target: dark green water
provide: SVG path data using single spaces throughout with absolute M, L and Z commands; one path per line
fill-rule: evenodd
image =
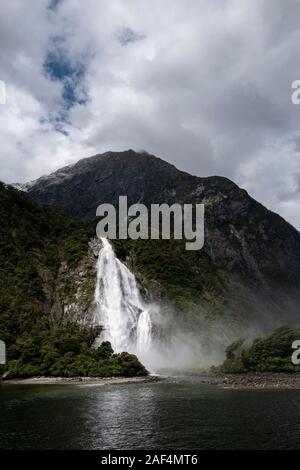
M 17 386 L 7 385 L 0 387 L 0 448 L 29 449 L 150 449 L 179 448 L 210 449 L 300 449 L 300 391 L 294 390 L 281 391 L 277 390 L 270 391 L 224 390 L 216 386 L 203 384 L 196 378 L 172 378 L 162 382 L 142 385 L 88 386 Z

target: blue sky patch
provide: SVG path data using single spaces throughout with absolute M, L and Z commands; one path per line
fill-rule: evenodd
M 67 109 L 78 103 L 79 104 L 84 104 L 87 99 L 82 92 L 83 86 L 82 86 L 85 76 L 85 66 L 81 63 L 72 64 L 68 57 L 61 53 L 55 51 L 49 53 L 44 63 L 44 68 L 48 76 L 53 80 L 62 82 L 63 86 L 63 98 Z
M 47 120 L 52 123 L 54 128 L 61 132 L 63 123 L 67 122 L 69 110 L 76 104 L 83 105 L 88 101 L 88 96 L 85 84 L 85 79 L 86 69 L 84 63 L 79 60 L 75 60 L 70 58 L 64 48 L 64 40 L 60 37 L 56 37 L 51 39 L 51 47 L 47 55 L 43 65 L 46 74 L 50 79 L 62 83 L 62 98 L 63 100 L 61 108 L 55 117 L 48 118 Z

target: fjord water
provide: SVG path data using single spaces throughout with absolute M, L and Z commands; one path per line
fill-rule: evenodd
M 151 346 L 151 332 L 152 324 L 149 309 L 145 303 L 141 299 L 136 280 L 134 275 L 115 255 L 109 241 L 101 237 L 102 247 L 99 253 L 97 265 L 97 275 L 95 293 L 95 302 L 97 306 L 94 322 L 102 326 L 103 331 L 97 341 L 100 345 L 102 341 L 110 341 L 115 352 L 119 352 L 126 351 L 138 354 L 139 357 L 147 359 L 147 354 Z
M 300 390 L 237 390 L 223 389 L 218 386 L 203 382 L 206 378 L 199 376 L 184 376 L 180 377 L 169 377 L 155 383 L 111 385 L 47 385 L 24 385 L 0 384 L 0 449 L 300 449 Z M 148 367 L 153 347 L 151 308 L 141 299 L 135 276 L 116 258 L 109 242 L 103 238 L 97 265 L 97 278 L 95 292 L 97 307 L 95 322 L 105 327 L 97 341 L 110 340 L 116 353 L 125 350 L 136 353 Z
M 4 385 L 0 386 L 0 448 L 23 449 L 206 449 L 300 449 L 300 390 L 238 390 L 222 389 L 215 385 L 203 384 L 199 377 L 172 377 L 157 383 L 102 386 L 78 386 Z

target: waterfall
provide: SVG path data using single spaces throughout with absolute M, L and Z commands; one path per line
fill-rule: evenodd
M 127 351 L 133 353 L 143 356 L 149 349 L 151 345 L 151 333 L 152 325 L 149 310 L 141 298 L 137 285 L 135 277 L 124 264 L 120 262 L 115 255 L 110 242 L 105 238 L 101 238 L 102 244 L 97 263 L 97 275 L 95 293 L 95 301 L 97 306 L 94 321 L 98 324 L 102 325 L 103 329 L 95 344 L 101 344 L 102 341 L 110 341 L 115 352 Z

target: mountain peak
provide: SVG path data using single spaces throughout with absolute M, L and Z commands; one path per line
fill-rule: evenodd
M 43 176 L 34 181 L 23 184 L 15 184 L 15 188 L 28 192 L 35 199 L 40 202 L 53 205 L 65 209 L 68 213 L 81 216 L 94 215 L 97 205 L 103 202 L 117 202 L 118 195 L 127 195 L 130 203 L 141 201 L 147 204 L 157 202 L 174 202 L 174 197 L 178 202 L 184 201 L 189 192 L 192 198 L 201 194 L 206 189 L 209 193 L 217 191 L 226 192 L 239 189 L 234 183 L 227 178 L 216 176 L 202 178 L 191 175 L 178 169 L 172 164 L 160 158 L 145 151 L 138 152 L 132 149 L 122 151 L 109 151 L 82 159 L 73 164 L 63 167 L 48 175 Z
M 67 165 L 56 170 L 48 175 L 44 175 L 35 180 L 24 183 L 15 183 L 10 185 L 17 189 L 26 192 L 30 190 L 34 191 L 37 188 L 41 186 L 59 185 L 68 180 L 78 173 L 84 172 L 95 169 L 99 166 L 108 165 L 114 165 L 118 163 L 121 165 L 134 166 L 143 166 L 149 164 L 172 171 L 181 172 L 175 166 L 143 150 L 138 152 L 132 149 L 130 149 L 123 151 L 107 151 L 103 153 L 96 154 L 92 156 L 83 158 L 74 163 Z
M 203 282 L 207 284 L 207 295 L 217 284 L 220 291 L 214 294 L 221 297 L 225 303 L 228 297 L 228 309 L 236 316 L 259 316 L 263 309 L 273 320 L 289 308 L 292 318 L 299 314 L 296 307 L 299 297 L 300 259 L 300 233 L 279 216 L 268 210 L 230 180 L 219 176 L 205 177 L 196 177 L 179 170 L 169 163 L 145 152 L 137 152 L 130 149 L 123 152 L 107 152 L 86 158 L 26 185 L 28 195 L 39 202 L 58 207 L 68 214 L 83 217 L 95 216 L 97 207 L 103 203 L 111 203 L 117 208 L 119 203 L 119 196 L 127 195 L 129 205 L 139 202 L 148 205 L 155 203 L 205 204 L 205 245 L 198 256 L 197 252 L 193 261 L 198 277 L 205 263 L 210 267 L 203 277 Z M 191 277 L 191 286 L 195 283 Z M 219 274 L 214 275 L 211 269 Z

